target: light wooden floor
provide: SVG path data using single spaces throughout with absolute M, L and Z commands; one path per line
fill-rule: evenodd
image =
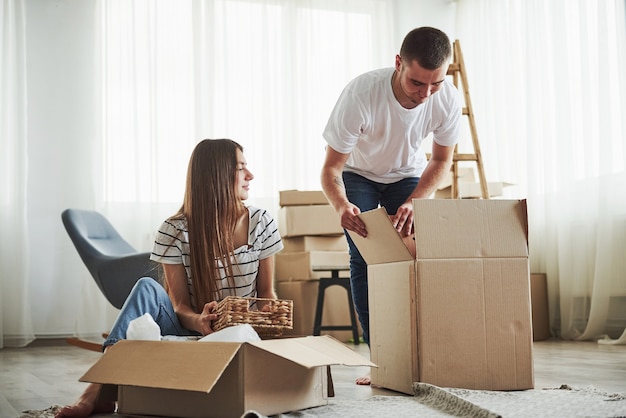
M 86 386 L 76 380 L 99 358 L 100 354 L 66 345 L 63 340 L 38 340 L 29 347 L 21 349 L 0 349 L 0 418 L 19 417 L 21 411 L 29 409 L 44 409 L 55 404 L 65 405 L 73 402 Z M 599 345 L 594 342 L 568 342 L 552 340 L 534 343 L 535 385 L 536 389 L 555 387 L 565 384 L 572 386 L 593 386 L 604 391 L 626 393 L 626 346 L 611 346 Z M 334 366 L 332 370 L 336 398 L 361 399 L 376 395 L 399 395 L 398 393 L 354 384 L 356 378 L 368 372 L 368 368 L 359 367 L 355 368 Z M 365 356 L 369 355 L 366 344 L 357 346 L 349 346 Z

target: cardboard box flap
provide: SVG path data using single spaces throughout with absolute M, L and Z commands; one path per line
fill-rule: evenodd
M 500 257 L 528 257 L 528 239 L 526 201 L 499 199 L 494 200 L 426 199 L 413 199 L 417 259 L 485 258 Z
M 241 343 L 200 343 L 193 341 L 152 341 L 122 340 L 109 348 L 102 356 L 79 380 L 84 382 L 172 389 L 202 392 L 209 392 L 221 376 L 241 347 Z M 156 363 L 160 367 L 153 367 Z
M 378 208 L 360 214 L 359 216 L 366 225 L 368 236 L 364 238 L 352 231 L 347 231 L 367 264 L 378 264 L 390 262 L 407 261 L 413 260 L 413 257 L 403 242 L 401 237 L 393 226 L 385 208 Z
M 325 335 L 326 336 L 290 338 L 267 340 L 248 343 L 254 346 L 282 357 L 304 367 L 309 368 L 331 365 L 360 366 L 365 366 L 376 367 L 376 365 L 352 350 L 331 336 Z

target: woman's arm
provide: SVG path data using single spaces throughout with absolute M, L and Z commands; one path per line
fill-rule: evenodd
M 272 256 L 259 260 L 259 267 L 256 282 L 257 295 L 259 298 L 276 299 L 277 297 L 274 288 L 273 278 L 274 276 L 274 256 Z M 263 309 L 264 304 L 260 304 L 258 308 L 259 310 Z
M 217 305 L 215 301 L 205 304 L 201 314 L 194 312 L 191 306 L 191 302 L 188 289 L 186 273 L 183 264 L 163 264 L 164 275 L 168 286 L 169 295 L 175 311 L 182 326 L 187 329 L 196 331 L 204 336 L 213 332 L 211 322 L 217 318 L 217 314 L 212 313 Z

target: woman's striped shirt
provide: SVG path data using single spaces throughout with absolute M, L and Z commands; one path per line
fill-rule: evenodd
M 247 207 L 249 216 L 248 244 L 235 249 L 231 258 L 234 278 L 233 282 L 236 287 L 231 287 L 222 264 L 218 262 L 221 280 L 219 287 L 221 291 L 221 298 L 228 296 L 256 297 L 256 280 L 260 260 L 272 256 L 284 248 L 276 223 L 269 213 L 265 210 L 249 206 Z M 150 258 L 157 262 L 165 264 L 183 264 L 187 275 L 187 281 L 192 308 L 196 309 L 193 296 L 194 292 L 191 279 L 190 256 L 190 251 L 186 219 L 169 219 L 163 222 L 156 235 L 153 251 Z

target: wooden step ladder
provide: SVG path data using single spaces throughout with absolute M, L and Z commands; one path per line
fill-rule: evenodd
M 462 87 L 465 105 L 462 109 L 462 115 L 467 116 L 473 145 L 474 153 L 458 153 L 458 143 L 455 147 L 453 156 L 451 198 L 459 198 L 459 189 L 458 185 L 459 171 L 458 163 L 461 161 L 473 161 L 476 163 L 481 189 L 482 198 L 489 199 L 489 194 L 477 132 L 470 96 L 466 70 L 459 40 L 455 40 L 453 44 L 453 60 L 448 69 L 447 75 L 452 76 L 454 85 L 461 91 L 459 84 L 459 79 Z

